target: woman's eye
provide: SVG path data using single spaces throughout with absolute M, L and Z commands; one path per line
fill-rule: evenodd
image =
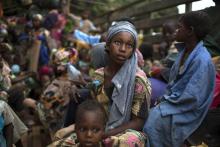
M 133 48 L 133 46 L 134 45 L 130 44 L 125 45 L 128 47 L 126 48 Z
M 119 41 L 114 41 L 114 44 L 120 46 L 121 44 L 121 42 Z

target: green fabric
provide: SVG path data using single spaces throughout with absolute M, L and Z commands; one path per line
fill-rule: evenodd
M 204 45 L 205 45 L 212 56 L 219 56 L 220 54 L 220 26 L 219 28 L 220 24 L 220 7 L 219 5 L 214 7 L 210 7 L 206 9 L 204 9 L 204 10 L 211 18 L 213 24 L 211 30 L 211 31 L 206 37 L 204 40 Z
M 204 40 L 204 45 L 208 50 L 212 57 L 217 56 L 219 56 L 220 54 L 220 45 L 217 44 L 215 40 L 214 40 L 212 36 L 208 35 Z M 220 30 L 218 34 L 220 35 Z

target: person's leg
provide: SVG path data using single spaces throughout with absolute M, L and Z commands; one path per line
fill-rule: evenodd
M 220 146 L 220 139 L 219 141 L 220 135 L 220 108 L 215 108 L 217 109 L 213 109 L 209 110 L 204 122 L 206 124 L 202 125 L 206 128 L 206 131 L 204 135 L 204 142 L 208 144 L 208 146 Z
M 171 117 L 162 117 L 160 111 L 159 107 L 157 106 L 153 108 L 152 108 L 150 112 L 147 120 L 145 123 L 143 130 L 147 137 L 147 143 L 146 147 L 159 147 L 172 146 L 171 139 L 171 132 L 170 127 L 171 121 Z
M 74 124 L 75 122 L 75 117 L 76 111 L 78 104 L 73 100 L 75 99 L 71 99 L 68 105 L 67 111 L 65 117 L 64 121 L 64 125 L 62 126 L 67 127 L 70 125 Z
M 8 124 L 8 125 L 4 127 L 4 134 L 6 141 L 7 147 L 12 147 L 13 145 L 13 132 L 14 134 L 13 129 L 13 124 L 12 123 Z
M 16 142 L 15 145 L 17 147 L 23 147 L 22 141 L 20 140 Z
M 220 108 L 215 108 L 217 109 L 213 109 L 209 110 L 205 118 L 202 123 L 199 127 L 199 128 L 195 130 L 191 136 L 187 139 L 187 141 L 189 144 L 190 145 L 199 145 L 203 142 L 207 143 L 210 146 L 219 146 L 220 144 L 219 138 L 220 136 Z

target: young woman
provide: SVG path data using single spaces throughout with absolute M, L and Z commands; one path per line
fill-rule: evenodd
M 103 105 L 108 115 L 108 120 L 106 128 L 106 132 L 105 137 L 109 138 L 114 142 L 115 137 L 111 137 L 117 135 L 117 139 L 121 138 L 116 134 L 121 134 L 125 133 L 127 129 L 133 129 L 134 134 L 138 134 L 143 126 L 144 120 L 148 115 L 148 111 L 150 103 L 150 94 L 151 88 L 146 76 L 142 70 L 138 67 L 137 62 L 137 56 L 135 53 L 137 42 L 137 33 L 133 24 L 127 21 L 118 21 L 109 28 L 107 36 L 106 46 L 106 50 L 108 54 L 109 58 L 108 64 L 103 68 L 97 70 L 94 75 L 94 80 L 99 81 L 100 85 L 96 89 L 94 92 L 95 96 L 99 102 Z M 138 146 L 142 146 L 144 142 L 141 137 L 139 138 L 136 136 L 139 140 L 139 144 L 137 143 Z M 127 138 L 123 138 L 120 142 L 125 142 L 129 140 L 130 136 L 128 134 Z

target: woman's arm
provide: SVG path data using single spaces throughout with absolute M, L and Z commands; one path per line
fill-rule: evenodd
M 74 131 L 75 129 L 75 124 L 73 124 L 69 126 L 61 129 L 56 132 L 54 136 L 54 140 L 58 140 L 61 139 L 68 134 Z
M 27 72 L 29 73 L 24 73 L 24 74 L 19 76 L 14 79 L 11 79 L 12 84 L 15 84 L 24 80 L 30 77 L 36 76 L 34 74 L 36 73 L 32 72 Z
M 117 135 L 115 134 L 121 133 L 126 130 L 129 129 L 133 129 L 139 131 L 141 131 L 144 125 L 144 119 L 136 116 L 134 115 L 132 115 L 131 121 L 130 121 L 127 123 L 123 124 L 118 127 L 108 131 L 104 136 L 104 138 L 106 138 L 110 136 Z
M 135 83 L 135 89 L 134 96 L 131 109 L 132 111 L 131 116 L 131 120 L 127 123 L 125 123 L 119 126 L 118 127 L 108 131 L 105 135 L 104 137 L 107 137 L 121 133 L 127 129 L 131 129 L 139 131 L 141 131 L 143 128 L 146 117 L 147 118 L 149 110 L 150 100 L 150 95 L 151 97 L 150 90 L 151 90 L 149 82 L 147 79 L 148 78 L 143 78 L 137 77 Z

